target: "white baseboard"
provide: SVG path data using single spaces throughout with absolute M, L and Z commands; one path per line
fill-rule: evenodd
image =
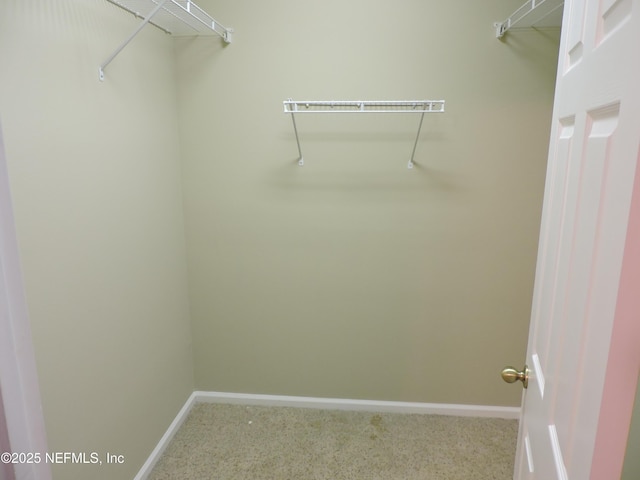
M 424 403 L 324 398 L 235 393 L 195 391 L 188 399 L 134 479 L 135 480 L 145 480 L 159 460 L 172 439 L 187 417 L 190 411 L 196 403 L 214 403 L 261 406 L 272 406 L 360 411 L 382 413 L 410 413 L 491 418 L 519 419 L 521 409 L 516 407 Z
M 196 403 L 220 403 L 265 406 L 283 406 L 305 408 L 310 408 L 393 413 L 410 413 L 481 417 L 513 419 L 519 419 L 521 408 L 514 407 L 447 404 L 366 400 L 305 397 L 270 395 L 246 394 L 219 392 L 194 391 Z
M 159 460 L 173 438 L 186 419 L 189 413 L 196 401 L 196 391 L 190 395 L 190 396 L 173 421 L 135 477 L 134 480 L 145 480 L 149 475 Z

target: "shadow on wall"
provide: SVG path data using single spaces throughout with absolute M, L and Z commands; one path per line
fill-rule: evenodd
M 415 116 L 407 116 L 399 121 L 397 116 L 394 122 L 366 119 L 361 116 L 346 127 L 337 122 L 321 123 L 332 116 L 322 118 L 305 118 L 302 122 L 297 120 L 300 144 L 305 164 L 299 167 L 294 130 L 284 131 L 277 137 L 287 149 L 292 149 L 294 156 L 283 156 L 280 165 L 269 170 L 268 183 L 270 187 L 300 193 L 315 191 L 372 192 L 380 199 L 381 194 L 401 198 L 409 192 L 460 193 L 465 189 L 467 173 L 452 166 L 451 151 L 443 150 L 450 140 L 438 119 L 425 119 L 425 125 L 420 132 L 413 161 L 413 168 L 407 168 L 415 143 L 418 124 Z
M 272 168 L 266 181 L 270 188 L 290 194 L 303 194 L 313 192 L 323 192 L 328 193 L 340 191 L 352 194 L 374 192 L 378 199 L 403 197 L 412 192 L 418 193 L 427 190 L 439 195 L 446 193 L 458 195 L 468 189 L 467 175 L 427 165 L 425 161 L 414 160 L 413 170 L 407 168 L 406 156 L 398 155 L 397 158 L 383 159 L 398 171 L 392 174 L 387 167 L 382 174 L 367 170 L 331 168 L 326 166 L 326 158 L 307 158 L 304 166 L 298 166 L 298 157 L 286 159 L 278 168 Z M 407 183 L 407 175 L 413 175 L 413 179 Z M 307 174 L 307 170 L 313 171 L 313 175 Z M 332 167 L 337 164 L 332 158 Z
M 556 26 L 546 28 L 531 28 L 519 30 L 517 29 L 512 30 L 506 35 L 500 39 L 518 59 L 524 65 L 529 64 L 528 73 L 534 77 L 547 78 L 550 74 L 555 76 L 556 64 L 541 65 L 539 59 L 543 52 L 548 51 L 550 47 L 559 50 L 559 30 Z M 547 69 L 541 68 L 546 65 Z

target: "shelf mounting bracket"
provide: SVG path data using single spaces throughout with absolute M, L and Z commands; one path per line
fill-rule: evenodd
M 164 5 L 168 0 L 160 0 L 157 4 L 134 31 L 112 54 L 100 65 L 99 70 L 99 79 L 104 82 L 104 70 L 123 49 L 129 44 L 146 25 L 150 22 L 153 17 Z
M 425 112 L 422 112 L 420 119 L 418 128 L 410 160 L 409 160 L 407 168 L 412 169 L 414 166 L 414 158 L 418 143 L 422 126 Z
M 299 156 L 298 163 L 299 167 L 304 165 L 304 160 L 299 139 L 299 136 L 295 117 L 295 113 L 294 110 L 297 110 L 297 106 L 293 106 L 295 107 L 290 111 L 296 140 Z M 293 100 L 290 97 L 289 101 Z

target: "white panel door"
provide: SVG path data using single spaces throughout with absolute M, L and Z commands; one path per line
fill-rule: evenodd
M 566 0 L 565 5 L 549 156 L 527 359 L 530 372 L 528 389 L 524 393 L 514 479 L 519 480 L 531 479 L 612 480 L 619 478 L 624 450 L 602 456 L 595 447 L 617 440 L 624 446 L 638 377 L 640 342 L 640 327 L 629 327 L 629 312 L 636 311 L 635 323 L 640 325 L 640 287 L 638 283 L 639 263 L 632 247 L 640 241 L 640 228 L 634 229 L 630 214 L 633 204 L 640 202 L 640 182 L 636 172 L 639 161 L 640 135 L 640 0 Z M 610 355 L 628 335 L 635 335 L 636 350 L 610 361 Z M 623 411 L 614 427 L 603 428 L 611 414 L 606 398 L 617 398 Z M 616 368 L 628 369 L 626 381 L 610 382 L 609 378 Z M 634 278 L 637 295 L 627 295 Z

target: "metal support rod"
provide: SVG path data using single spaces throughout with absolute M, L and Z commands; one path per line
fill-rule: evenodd
M 123 44 L 118 47 L 112 55 L 104 62 L 103 62 L 99 68 L 99 77 L 101 81 L 104 80 L 104 70 L 111 62 L 135 37 L 150 21 L 153 16 L 161 9 L 168 0 L 160 0 L 154 9 L 145 17 L 143 21 L 127 39 Z
M 298 165 L 303 167 L 304 163 L 304 162 L 300 144 L 297 127 L 295 118 L 295 114 L 291 111 L 291 116 L 293 124 L 299 155 Z
M 135 10 L 114 0 L 106 0 L 119 8 L 133 15 L 139 19 L 144 19 L 144 15 L 141 14 Z M 156 23 L 152 21 L 149 21 L 149 25 L 150 24 L 163 31 L 164 33 L 168 34 L 172 33 L 170 31 Z
M 408 168 L 413 168 L 414 163 L 413 162 L 418 142 L 419 139 L 422 126 L 424 117 L 424 111 L 421 115 L 417 133 L 412 152 L 411 157 L 408 164 Z

